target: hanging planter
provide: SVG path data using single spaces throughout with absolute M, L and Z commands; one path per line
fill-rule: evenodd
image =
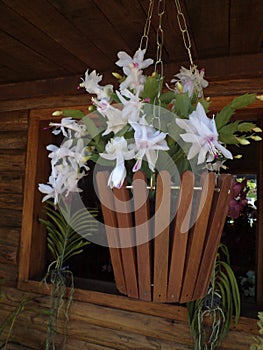
M 132 57 L 124 51 L 119 51 L 116 65 L 122 69 L 123 75 L 113 74 L 120 82 L 118 90 L 109 85 L 101 86 L 102 76 L 88 69 L 79 86 L 85 88 L 93 101 L 88 110 L 96 112 L 86 115 L 81 111 L 72 110 L 56 111 L 54 115 L 63 117 L 59 123 L 50 122 L 50 126 L 55 127 L 54 134 L 62 133 L 65 138 L 61 146 L 50 145 L 51 173 L 47 184 L 39 184 L 39 190 L 45 194 L 43 201 L 52 198 L 55 205 L 59 205 L 61 196 L 67 203 L 74 193 L 79 196 L 79 181 L 89 174 L 90 161 L 113 168 L 111 174 L 99 172 L 96 177 L 117 288 L 121 293 L 133 298 L 158 302 L 178 302 L 182 303 L 202 297 L 206 294 L 230 199 L 231 175 L 217 175 L 224 166 L 224 162 L 234 158 L 227 145 L 249 144 L 251 140 L 259 141 L 261 129 L 254 124 L 230 119 L 237 109 L 243 108 L 256 101 L 256 94 L 247 94 L 237 97 L 215 115 L 209 115 L 210 100 L 204 98 L 203 89 L 209 84 L 204 78 L 204 70 L 198 70 L 192 60 L 190 38 L 184 17 L 181 11 L 179 1 L 176 0 L 179 26 L 190 61 L 190 69 L 182 67 L 171 81 L 171 86 L 164 88 L 164 77 L 162 56 L 163 40 L 162 20 L 164 12 L 164 2 L 158 1 L 157 53 L 153 73 L 147 76 L 142 71 L 154 63 L 153 59 L 144 58 L 147 49 L 154 2 L 150 0 L 148 14 L 139 48 Z M 150 177 L 158 172 L 155 190 L 151 187 L 148 191 L 145 173 Z M 127 189 L 127 180 L 134 172 L 133 181 Z M 175 174 L 181 174 L 181 180 L 174 184 Z M 199 180 L 200 169 L 205 170 Z
M 117 287 L 120 292 L 133 298 L 149 301 L 162 302 L 178 302 L 183 303 L 200 298 L 206 295 L 214 262 L 219 244 L 224 223 L 227 214 L 230 197 L 232 179 L 231 175 L 220 175 L 216 186 L 215 173 L 204 173 L 201 178 L 199 188 L 194 187 L 194 175 L 191 171 L 187 171 L 182 174 L 180 187 L 172 187 L 170 175 L 167 171 L 161 171 L 157 177 L 154 203 L 155 213 L 150 219 L 150 202 L 146 176 L 141 172 L 137 172 L 133 178 L 132 191 L 133 201 L 130 200 L 130 190 L 126 187 L 111 190 L 107 185 L 108 177 L 107 172 L 98 172 L 97 177 L 97 183 L 111 256 L 112 263 Z

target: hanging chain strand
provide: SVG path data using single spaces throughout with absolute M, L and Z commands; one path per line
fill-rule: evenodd
M 158 125 L 159 130 L 160 128 L 161 100 L 160 98 L 161 94 L 162 87 L 164 75 L 163 77 L 163 67 L 162 54 L 164 38 L 164 32 L 162 26 L 162 22 L 163 16 L 165 12 L 165 0 L 159 0 L 158 3 L 158 14 L 159 22 L 157 30 L 156 39 L 157 48 L 156 49 L 156 59 L 154 71 L 158 76 L 158 91 L 157 95 L 154 100 L 154 106 L 153 113 L 154 119 L 157 119 Z
M 192 47 L 189 33 L 184 15 L 182 12 L 179 0 L 175 0 L 175 4 L 177 9 L 177 19 L 179 28 L 182 34 L 184 45 L 188 53 L 190 64 L 191 66 L 195 66 L 194 65 L 191 52 L 191 47 Z
M 146 22 L 145 22 L 143 34 L 140 41 L 140 46 L 138 47 L 142 50 L 144 50 L 144 48 L 147 52 L 149 38 L 149 34 L 151 22 L 153 11 L 154 5 L 154 1 L 156 0 L 150 0 L 147 15 Z

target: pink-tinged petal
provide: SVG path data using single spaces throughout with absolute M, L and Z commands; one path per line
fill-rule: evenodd
M 136 171 L 140 170 L 142 163 L 142 159 L 140 158 L 138 159 L 137 160 L 132 170 L 134 172 L 138 172 Z
M 232 153 L 223 146 L 217 142 L 216 141 L 215 146 L 222 154 L 223 154 L 225 158 L 229 159 L 233 159 Z

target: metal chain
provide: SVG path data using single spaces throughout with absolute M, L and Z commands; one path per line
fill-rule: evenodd
M 148 9 L 147 16 L 144 28 L 143 34 L 140 41 L 140 45 L 139 47 L 142 51 L 144 48 L 147 52 L 149 38 L 149 34 L 151 22 L 153 11 L 154 5 L 154 1 L 156 0 L 150 0 Z
M 158 74 L 159 78 L 158 83 L 158 91 L 157 95 L 154 100 L 154 106 L 153 115 L 156 120 L 157 118 L 158 126 L 159 130 L 161 126 L 160 124 L 161 106 L 161 100 L 160 98 L 162 89 L 163 79 L 164 78 L 163 73 L 163 67 L 162 54 L 164 38 L 164 32 L 162 26 L 162 22 L 163 16 L 165 12 L 165 0 L 159 0 L 158 3 L 158 14 L 159 22 L 157 30 L 156 39 L 157 48 L 156 49 L 156 57 L 155 68 L 154 70 L 156 74 Z
M 188 53 L 189 58 L 191 66 L 195 66 L 194 65 L 191 52 L 191 42 L 189 33 L 184 15 L 182 12 L 179 0 L 175 0 L 175 4 L 177 9 L 177 19 L 180 31 L 181 31 L 184 44 L 185 47 Z
M 158 16 L 159 20 L 156 37 L 156 45 L 157 43 L 156 53 L 155 72 L 159 74 L 161 76 L 159 77 L 163 77 L 163 69 L 162 52 L 163 46 L 164 32 L 162 26 L 162 22 L 163 16 L 165 12 L 165 0 L 159 0 L 158 3 Z

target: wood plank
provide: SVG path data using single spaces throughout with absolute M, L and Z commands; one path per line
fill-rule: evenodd
M 175 224 L 172 240 L 171 250 L 170 267 L 167 297 L 167 301 L 172 302 L 178 302 L 180 297 L 183 280 L 184 269 L 186 256 L 186 252 L 188 237 L 188 232 L 189 230 L 192 205 L 192 201 L 194 189 L 194 174 L 189 171 L 185 171 L 181 177 L 181 181 L 179 194 L 176 211 Z
M 132 212 L 130 201 L 129 190 L 125 188 L 125 184 L 124 183 L 121 189 L 113 188 L 114 200 L 116 212 L 119 231 L 119 235 L 123 267 L 128 297 L 138 298 L 138 284 L 136 264 L 135 247 L 135 234 L 131 216 Z
M 0 32 L 1 51 L 11 60 L 18 71 L 25 71 L 24 79 L 26 79 L 26 76 L 30 75 L 31 80 L 45 78 L 49 77 L 53 78 L 67 73 L 65 69 L 45 58 L 47 57 L 38 54 L 35 50 L 28 47 L 13 37 L 7 34 L 3 31 Z M 19 51 L 19 56 L 16 55 L 18 49 Z
M 61 14 L 71 23 L 73 27 L 77 28 L 81 36 L 85 37 L 86 41 L 93 44 L 97 48 L 104 54 L 112 63 L 110 67 L 114 68 L 114 62 L 117 61 L 117 52 L 122 50 L 129 53 L 130 45 L 119 34 L 116 28 L 119 25 L 114 25 L 114 22 L 109 18 L 100 10 L 102 6 L 107 7 L 114 13 L 116 8 L 124 10 L 126 6 L 121 6 L 112 2 L 111 6 L 108 6 L 108 2 L 104 0 L 100 0 L 100 6 L 97 5 L 97 1 L 87 1 L 77 8 L 75 2 L 73 7 L 71 1 L 68 1 L 62 5 L 55 0 L 51 0 L 52 5 L 58 9 Z M 124 13 L 122 12 L 116 23 L 121 23 Z M 133 5 L 132 8 L 128 7 L 130 13 L 134 12 Z M 107 33 L 108 38 L 112 38 L 109 40 L 105 40 L 105 33 Z M 93 69 L 98 69 L 97 67 L 93 67 L 89 62 L 89 66 Z M 87 32 L 87 23 L 89 23 L 89 29 Z M 129 18 L 128 16 L 123 18 Z
M 166 302 L 167 292 L 168 268 L 169 244 L 169 236 L 170 214 L 170 203 L 171 199 L 170 186 L 171 179 L 170 178 L 170 174 L 166 171 L 162 171 L 157 175 L 156 192 L 155 222 L 154 243 L 154 279 L 153 300 L 156 302 Z
M 0 175 L 0 193 L 8 193 L 9 195 L 13 193 L 17 193 L 21 194 L 23 189 L 23 184 L 24 178 L 23 174 L 7 173 L 1 172 Z
M 4 153 L 1 150 L 0 155 L 0 172 L 9 172 L 18 174 L 19 173 L 24 172 L 25 166 L 25 152 L 21 151 L 9 151 Z
M 194 226 L 190 233 L 191 235 L 191 239 L 189 243 L 187 255 L 187 261 L 184 272 L 184 278 L 182 290 L 180 297 L 180 302 L 183 303 L 192 300 L 195 284 L 198 273 L 199 268 L 203 250 L 203 246 L 205 239 L 208 222 L 209 215 L 211 207 L 214 192 L 215 180 L 215 173 L 206 173 L 202 175 L 201 182 L 202 191 L 198 191 L 196 198 L 193 205 L 196 209 L 195 217 L 190 220 L 195 220 Z
M 249 4 L 249 12 L 248 9 L 248 3 L 244 2 L 235 2 L 231 3 L 230 10 L 230 21 L 229 25 L 230 25 L 229 31 L 230 35 L 229 40 L 229 54 L 234 55 L 247 54 L 253 52 L 260 52 L 261 49 L 262 39 L 258 34 L 259 30 L 262 30 L 262 16 L 257 15 L 263 13 L 263 4 L 261 0 L 254 0 L 253 4 Z
M 0 111 L 11 110 L 16 111 L 20 109 L 45 108 L 52 107 L 52 102 L 56 101 L 56 105 L 65 105 L 66 99 L 68 104 L 72 106 L 82 104 L 89 104 L 90 100 L 90 96 L 83 89 L 79 90 L 76 89 L 84 72 L 80 74 L 62 78 L 47 79 L 24 82 L 4 84 L 0 84 Z M 235 67 L 235 61 L 232 62 L 230 58 L 223 57 L 218 60 L 213 59 L 209 60 L 207 64 L 200 60 L 199 63 L 200 67 L 207 66 L 207 73 L 210 74 L 209 82 L 209 86 L 204 90 L 205 96 L 212 97 L 226 95 L 234 96 L 249 92 L 263 94 L 262 87 L 263 78 L 259 75 L 255 78 L 245 77 L 241 78 L 240 71 L 236 74 L 236 80 L 232 75 L 230 80 L 229 72 L 223 76 L 229 76 L 228 80 L 219 79 L 213 76 L 213 67 L 219 66 L 225 69 L 230 65 Z M 173 63 L 165 65 L 166 81 L 169 82 L 178 69 Z M 256 66 L 263 60 L 263 54 L 259 54 L 252 57 L 246 57 L 254 62 Z M 115 83 L 110 73 L 103 72 L 103 83 Z M 240 70 L 242 66 L 242 57 L 236 58 Z M 47 104 L 48 99 L 42 99 L 36 97 L 43 97 L 50 98 L 50 105 Z M 61 104 L 59 101 L 61 98 Z
M 16 132 L 11 131 L 9 132 L 0 132 L 0 150 L 7 150 L 16 149 L 21 150 L 21 149 L 25 150 L 26 149 L 27 139 L 27 134 L 26 132 L 14 131 Z M 0 123 L 1 125 L 1 120 Z
M 228 1 L 217 0 L 211 1 L 202 0 L 198 2 L 194 1 L 189 2 L 185 1 L 186 13 L 186 17 L 189 22 L 189 30 L 192 39 L 198 49 L 197 56 L 193 57 L 194 59 L 198 58 L 202 59 L 204 57 L 220 57 L 224 55 L 228 52 L 229 26 L 228 28 L 229 10 L 229 5 Z M 206 16 L 210 13 L 216 13 L 221 15 L 219 16 Z M 205 34 L 209 32 L 209 36 Z M 205 66 L 199 66 L 202 67 L 208 68 Z
M 17 227 L 17 228 L 21 227 L 22 219 L 22 212 L 21 210 L 7 209 L 0 209 L 0 224 L 1 226 L 12 227 Z
M 108 172 L 97 172 L 96 177 L 97 185 L 101 208 L 102 210 L 106 232 L 110 252 L 111 262 L 113 267 L 114 275 L 116 286 L 120 293 L 127 294 L 126 284 L 125 281 L 123 267 L 122 258 L 121 254 L 119 236 L 119 232 L 117 226 L 117 220 L 114 206 L 114 202 L 111 190 L 107 184 L 107 181 L 109 174 Z
M 16 287 L 17 285 L 17 266 L 13 264 L 4 263 L 0 263 L 0 280 L 3 279 L 5 287 Z M 1 314 L 1 310 L 0 312 Z
M 40 0 L 37 0 L 29 4 L 27 4 L 17 0 L 12 1 L 4 0 L 3 2 L 12 9 L 17 12 L 28 21 L 55 41 L 65 49 L 77 56 L 79 60 L 86 62 L 87 66 L 92 66 L 94 63 L 94 57 L 96 57 L 96 66 L 97 70 L 102 69 L 108 62 L 109 66 L 111 63 L 100 49 L 99 50 L 96 44 L 94 45 L 93 41 L 89 39 L 88 33 L 83 33 L 76 29 L 76 27 L 68 20 L 49 2 L 44 2 Z M 49 17 L 49 21 L 45 20 Z M 86 41 L 85 45 L 82 44 Z
M 27 131 L 28 127 L 28 111 L 26 110 L 20 110 L 16 106 L 14 111 L 5 111 L 1 113 L 0 114 L 0 130 L 1 132 L 6 131 Z M 12 102 L 16 104 L 14 101 Z
M 231 195 L 232 175 L 223 174 L 219 176 L 218 185 L 220 191 L 214 193 L 211 214 L 209 220 L 207 235 L 206 240 L 204 253 L 202 259 L 198 276 L 194 293 L 193 297 L 196 299 L 202 297 L 204 297 L 207 292 L 208 287 L 216 254 L 221 237 L 222 230 L 225 222 L 225 218 L 228 210 L 228 206 Z
M 10 193 L 3 193 L 5 194 L 0 193 L 0 208 L 3 209 L 9 209 L 22 210 L 23 197 L 22 194 L 12 194 L 12 196 L 11 197 Z
M 53 111 L 57 110 L 59 105 L 62 109 L 62 107 L 74 106 L 81 104 L 89 105 L 89 101 L 86 95 L 78 96 L 73 96 L 60 96 L 40 98 L 33 98 L 17 100 L 15 104 L 13 100 L 2 101 L 0 105 L 0 112 L 4 112 L 9 111 L 35 109 L 44 108 L 48 109 L 49 108 L 54 107 Z
M 258 201 L 257 205 L 258 209 L 257 224 L 258 229 L 257 234 L 257 303 L 259 310 L 263 310 L 263 253 L 262 255 L 263 249 L 263 214 L 262 216 L 263 210 L 263 195 L 258 195 L 257 201 Z M 258 147 L 258 155 L 259 159 L 257 179 L 258 193 L 259 194 L 263 193 L 263 144 L 261 141 L 261 147 Z M 263 120 L 259 125 L 263 131 Z
M 0 263 L 8 264 L 13 265 L 17 265 L 17 247 L 6 245 L 8 244 L 1 244 L 1 240 L 0 242 Z
M 0 229 L 0 243 L 3 244 L 7 244 L 11 246 L 17 247 L 19 243 L 20 233 L 20 228 L 7 227 L 1 226 Z
M 135 217 L 136 244 L 138 276 L 139 296 L 141 300 L 152 301 L 152 259 L 150 245 L 151 235 L 152 229 L 150 222 L 150 209 L 149 196 L 147 188 L 147 179 L 144 173 L 139 171 L 134 174 L 133 179 L 133 194 Z
M 52 62 L 54 62 L 59 66 L 64 68 L 69 72 L 74 73 L 80 69 L 86 70 L 86 64 L 82 62 L 75 56 L 65 49 L 55 41 L 53 40 L 42 31 L 37 28 L 17 13 L 1 2 L 0 5 L 0 13 L 1 29 L 8 33 L 28 47 L 33 47 L 38 53 L 47 58 Z M 41 42 L 41 45 L 38 44 Z

